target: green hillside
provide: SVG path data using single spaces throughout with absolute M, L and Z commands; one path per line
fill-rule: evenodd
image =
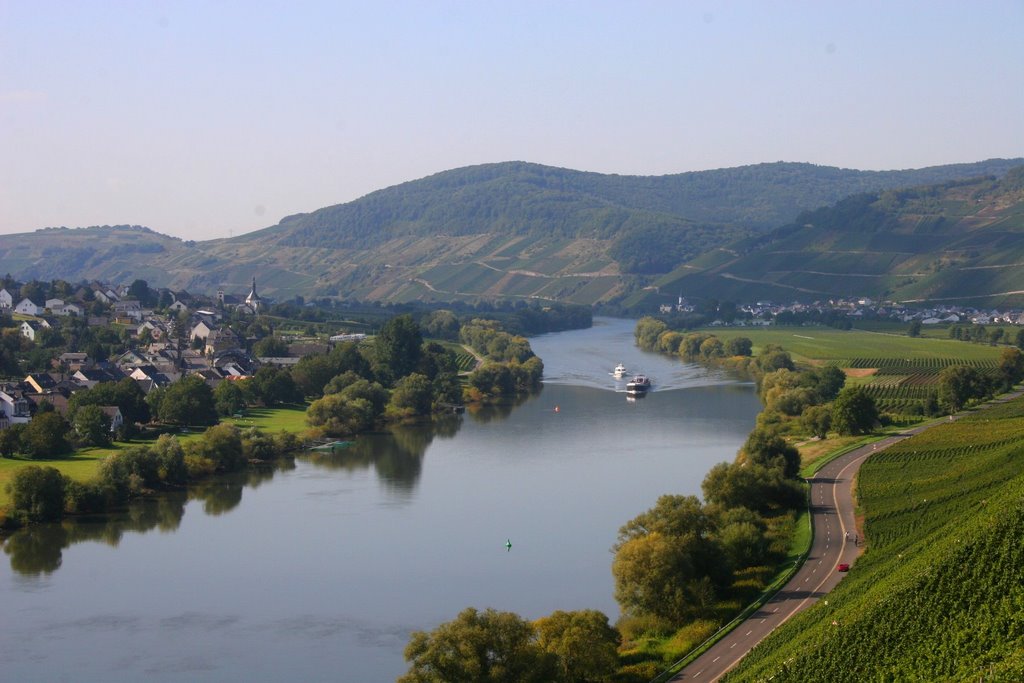
M 755 299 L 810 300 L 834 297 L 866 297 L 913 302 L 952 302 L 988 306 L 1024 304 L 1024 192 L 1024 167 L 1019 167 L 1000 179 L 990 178 L 948 182 L 925 187 L 858 194 L 847 198 L 830 207 L 802 213 L 794 222 L 773 231 L 732 243 L 713 260 L 701 258 L 659 279 L 656 284 L 669 293 L 746 301 Z
M 711 262 L 726 270 L 737 254 L 760 246 L 766 230 L 791 222 L 795 215 L 828 205 L 854 193 L 946 181 L 987 174 L 997 178 L 1023 159 L 989 161 L 902 171 L 860 171 L 793 163 L 778 163 L 663 176 L 606 175 L 514 162 L 455 169 L 372 193 L 355 201 L 285 218 L 277 225 L 231 239 L 187 243 L 139 227 L 119 226 L 71 230 L 60 228 L 0 237 L 0 270 L 20 279 L 98 279 L 126 282 L 142 277 L 151 284 L 204 292 L 244 292 L 253 274 L 258 277 L 262 294 L 283 299 L 296 294 L 390 301 L 496 298 L 556 300 L 587 304 L 635 298 L 657 277 L 674 286 L 682 274 L 704 273 Z M 773 274 L 749 276 L 729 268 L 715 283 L 723 291 L 740 291 L 754 283 L 767 289 L 760 297 L 819 291 L 821 275 L 810 271 L 773 281 Z M 881 259 L 870 274 L 854 272 L 847 277 L 851 289 L 869 276 L 888 283 Z M 980 270 L 974 274 L 977 287 L 1002 286 L 997 273 Z M 837 261 L 819 264 L 833 275 L 844 265 Z M 674 271 L 688 260 L 696 267 Z M 717 261 L 701 255 L 715 253 Z
M 841 584 L 825 599 L 779 628 L 725 678 L 729 681 L 929 681 L 1024 680 L 1024 585 L 1022 581 L 1024 516 L 1024 402 L 1020 399 L 955 423 L 941 425 L 871 457 L 862 467 L 858 485 L 860 507 L 865 516 L 867 549 Z

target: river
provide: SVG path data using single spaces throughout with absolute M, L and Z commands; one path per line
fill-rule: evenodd
M 761 409 L 751 386 L 716 372 L 635 349 L 632 321 L 598 318 L 592 328 L 531 338 L 533 348 L 546 364 L 543 390 L 513 406 L 467 413 L 432 427 L 409 427 L 360 438 L 345 452 L 301 456 L 288 466 L 207 483 L 186 494 L 162 496 L 135 503 L 125 513 L 30 528 L 8 538 L 3 547 L 9 562 L 0 563 L 0 670 L 5 681 L 392 681 L 407 669 L 402 653 L 411 629 L 430 629 L 469 606 L 510 610 L 532 619 L 557 610 L 597 608 L 616 620 L 610 550 L 620 526 L 666 493 L 699 494 L 702 477 L 713 464 L 733 458 Z M 609 372 L 618 363 L 653 377 L 650 395 L 631 402 Z

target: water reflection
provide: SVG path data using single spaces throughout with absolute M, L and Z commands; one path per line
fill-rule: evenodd
M 350 445 L 337 451 L 309 451 L 299 456 L 305 461 L 327 469 L 351 471 L 364 470 L 372 467 L 380 480 L 392 491 L 406 495 L 414 491 L 422 472 L 423 455 L 435 437 L 452 438 L 457 433 L 461 424 L 461 417 L 457 415 L 443 415 L 430 422 L 415 422 L 396 425 L 386 432 L 361 435 Z
M 14 533 L 3 542 L 3 550 L 10 558 L 12 568 L 21 575 L 36 576 L 53 573 L 61 566 L 63 550 L 73 544 L 87 541 L 100 542 L 116 547 L 126 532 L 144 533 L 156 529 L 162 532 L 177 530 L 183 517 L 187 496 L 183 493 L 169 493 L 134 501 L 122 511 L 107 515 L 68 518 L 59 523 L 31 525 Z
M 500 403 L 485 405 L 468 405 L 466 411 L 476 422 L 483 424 L 507 419 L 512 413 L 514 409 L 528 400 L 536 398 L 543 392 L 543 385 L 528 394 L 520 394 L 512 398 L 503 399 Z

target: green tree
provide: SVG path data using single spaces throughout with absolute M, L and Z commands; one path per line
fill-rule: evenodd
M 257 357 L 284 357 L 289 355 L 288 344 L 284 339 L 274 336 L 268 336 L 256 342 L 253 346 L 253 355 Z
M 922 322 L 919 320 L 914 320 L 910 325 L 907 332 L 908 336 L 916 338 L 920 336 L 921 331 L 922 327 Z
M 301 403 L 303 399 L 302 392 L 296 385 L 289 372 L 283 369 L 268 366 L 264 366 L 259 369 L 253 377 L 248 381 L 253 397 L 260 401 L 267 406 L 272 406 L 284 403 Z
M 744 337 L 736 337 L 727 341 L 725 349 L 728 355 L 733 356 L 751 356 L 753 345 L 751 339 Z
M 803 412 L 801 416 L 801 426 L 811 435 L 822 439 L 826 438 L 828 432 L 831 427 L 831 409 L 823 405 L 817 405 L 813 406 L 808 406 Z
M 240 412 L 246 407 L 245 395 L 242 389 L 236 381 L 224 380 L 219 383 L 213 390 L 213 395 L 215 407 L 219 416 L 230 416 Z
M 0 455 L 6 458 L 10 458 L 23 450 L 22 442 L 22 438 L 26 424 L 16 423 L 4 429 L 0 430 Z
M 19 468 L 15 471 L 7 488 L 11 501 L 11 507 L 13 511 L 33 521 L 46 521 L 58 519 L 63 515 L 66 480 L 55 467 L 30 465 Z
M 652 317 L 643 317 L 638 322 L 634 331 L 634 335 L 637 346 L 645 350 L 655 350 L 660 335 L 667 329 L 667 325 L 662 321 Z
M 664 495 L 660 497 L 654 507 L 626 523 L 620 530 L 612 568 L 616 589 L 616 598 L 625 612 L 635 614 L 651 614 L 677 623 L 702 613 L 709 604 L 714 592 L 729 586 L 732 575 L 722 548 L 714 541 L 715 522 L 695 496 Z
M 475 608 L 468 608 L 459 613 L 455 620 L 442 624 L 429 633 L 421 631 L 413 632 L 405 651 L 405 658 L 410 664 L 409 672 L 397 679 L 399 683 L 450 683 L 456 681 L 479 683 L 549 683 L 556 678 L 555 658 L 540 647 L 532 624 L 513 613 L 496 611 L 491 608 L 479 613 Z
M 880 417 L 874 399 L 860 386 L 844 388 L 839 394 L 833 403 L 831 420 L 833 429 L 843 435 L 855 435 L 870 432 Z
M 209 428 L 199 440 L 188 442 L 186 453 L 212 462 L 219 471 L 236 471 L 246 464 L 241 438 L 241 434 L 236 426 L 229 424 L 220 424 Z
M 560 683 L 595 683 L 612 680 L 619 665 L 618 649 L 620 637 L 617 631 L 609 625 L 607 615 L 593 609 L 568 612 L 557 611 L 534 622 L 540 647 L 557 658 L 558 678 L 552 679 Z
M 320 428 L 329 436 L 338 436 L 356 433 L 372 428 L 374 424 L 374 409 L 370 401 L 363 398 L 350 399 L 341 394 L 329 394 L 312 402 L 307 410 L 306 417 L 307 422 L 310 426 Z
M 947 412 L 951 413 L 959 411 L 971 400 L 982 398 L 988 394 L 988 385 L 984 377 L 973 367 L 961 366 L 948 366 L 941 371 L 938 378 L 936 392 L 939 405 Z
M 215 425 L 218 419 L 212 390 L 199 376 L 190 375 L 166 387 L 152 391 L 147 400 L 159 420 L 166 423 L 184 425 Z
M 430 415 L 433 399 L 432 385 L 429 379 L 423 375 L 417 373 L 413 373 L 398 380 L 392 393 L 387 409 L 388 415 L 394 417 L 407 417 L 419 415 Z
M 410 315 L 406 314 L 389 319 L 374 338 L 375 374 L 386 379 L 388 384 L 413 372 L 419 363 L 422 352 L 423 339 L 419 327 Z
M 773 429 L 758 427 L 751 431 L 741 450 L 741 462 L 779 469 L 785 478 L 795 478 L 799 474 L 800 462 L 800 455 L 796 448 L 787 444 L 780 434 Z
M 62 416 L 55 412 L 44 412 L 35 416 L 27 425 L 22 435 L 22 445 L 24 452 L 34 458 L 52 457 L 62 455 L 71 451 L 71 446 L 66 437 L 69 431 L 69 426 Z
M 1001 353 L 998 368 L 1004 390 L 1008 390 L 1024 378 L 1024 356 L 1018 348 L 1013 347 L 1004 349 Z
M 111 442 L 111 418 L 97 405 L 86 405 L 77 411 L 74 418 L 74 430 L 79 444 L 86 446 L 109 446 Z

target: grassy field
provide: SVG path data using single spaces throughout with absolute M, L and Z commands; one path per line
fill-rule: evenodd
M 5 487 L 17 469 L 32 464 L 54 467 L 74 480 L 85 481 L 94 477 L 103 458 L 124 448 L 152 443 L 152 440 L 134 440 L 129 442 L 117 442 L 109 448 L 86 448 L 64 458 L 42 459 L 0 458 L 0 510 L 6 509 L 10 499 Z M 222 422 L 236 425 L 243 429 L 253 427 L 269 433 L 287 431 L 299 433 L 308 428 L 305 421 L 306 405 L 272 408 L 250 408 L 239 418 L 227 418 Z M 205 430 L 200 428 L 192 428 L 175 436 L 184 443 L 200 438 Z

